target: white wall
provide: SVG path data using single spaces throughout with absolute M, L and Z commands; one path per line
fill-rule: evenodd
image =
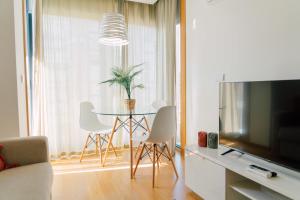
M 17 81 L 18 95 L 18 105 L 19 127 L 19 136 L 27 136 L 28 134 L 27 120 L 26 99 L 25 76 L 25 65 L 24 54 L 25 56 L 24 47 L 24 39 L 23 35 L 25 34 L 23 31 L 23 24 L 22 1 L 18 0 L 14 0 L 14 14 L 15 40 L 15 44 L 16 64 Z
M 15 0 L 15 5 L 13 0 L 0 0 L 0 138 L 6 138 L 11 137 L 24 136 L 27 134 L 26 119 L 26 113 L 24 112 L 26 107 L 24 99 L 24 83 L 21 82 L 21 76 L 24 72 L 23 45 L 22 20 L 22 1 Z M 18 102 L 18 97 L 23 99 Z M 19 108 L 22 112 L 18 112 L 18 106 Z
M 17 91 L 16 68 L 15 58 L 14 25 L 14 8 L 13 1 L 9 0 L 1 0 L 0 3 L 0 138 L 18 136 L 19 129 L 18 122 L 18 110 Z
M 293 0 L 212 0 L 187 0 L 187 82 L 187 144 L 197 143 L 197 132 L 201 129 L 209 131 L 218 131 L 218 81 L 222 81 L 222 75 L 224 72 L 226 81 L 272 80 L 281 79 L 291 79 L 300 78 L 300 1 Z

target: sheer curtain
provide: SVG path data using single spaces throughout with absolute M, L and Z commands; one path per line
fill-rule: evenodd
M 157 45 L 156 49 L 157 53 L 157 57 L 156 84 L 156 94 L 158 99 L 162 99 L 169 105 L 175 105 L 175 88 L 176 66 L 176 18 L 177 0 L 160 0 L 156 5 L 156 25 L 157 29 L 156 33 L 157 37 Z
M 105 12 L 112 11 L 115 7 L 113 1 L 100 0 L 87 3 L 84 1 L 56 0 L 42 0 L 42 15 L 40 15 L 41 33 L 41 44 L 37 43 L 36 46 L 43 46 L 35 52 L 42 54 L 35 56 L 42 62 L 36 63 L 37 75 L 34 84 L 36 90 L 36 94 L 33 103 L 34 112 L 36 114 L 33 120 L 33 135 L 46 135 L 49 140 L 50 151 L 52 155 L 58 156 L 64 153 L 80 152 L 85 136 L 84 132 L 80 129 L 78 121 L 79 117 L 79 102 L 88 100 L 94 103 L 98 108 L 102 105 L 106 107 L 116 109 L 113 105 L 120 99 L 118 88 L 100 88 L 98 84 L 101 80 L 108 78 L 110 66 L 120 65 L 120 48 L 114 47 L 100 46 L 97 42 L 99 23 L 99 19 Z M 101 92 L 111 99 L 101 98 Z
M 33 87 L 34 93 L 33 98 L 33 124 L 32 135 L 47 135 L 49 142 L 50 153 L 54 158 L 63 154 L 68 155 L 81 151 L 86 134 L 79 126 L 79 106 L 81 101 L 91 101 L 99 112 L 116 111 L 123 108 L 124 92 L 117 86 L 99 85 L 98 83 L 111 77 L 110 69 L 114 66 L 124 66 L 125 59 L 130 66 L 144 62 L 142 74 L 138 77 L 137 82 L 145 84 L 145 89 L 135 91 L 134 96 L 137 100 L 137 107 L 149 107 L 153 101 L 161 98 L 156 91 L 165 88 L 163 80 L 158 81 L 158 70 L 166 67 L 157 63 L 158 56 L 157 51 L 158 45 L 157 34 L 157 20 L 156 15 L 157 9 L 156 5 L 151 5 L 128 2 L 126 6 L 128 15 L 128 35 L 130 43 L 127 48 L 106 46 L 98 43 L 99 22 L 104 13 L 115 11 L 117 1 L 99 0 L 86 1 L 82 0 L 36 0 L 37 4 L 35 11 L 36 19 L 35 62 L 34 66 Z M 118 133 L 114 142 L 116 146 L 122 146 L 128 142 L 128 133 Z M 112 124 L 113 117 L 99 117 L 105 124 Z
M 143 63 L 143 70 L 142 74 L 137 77 L 136 82 L 139 83 L 143 83 L 146 88 L 142 90 L 138 90 L 134 91 L 134 96 L 137 100 L 137 106 L 142 106 L 151 105 L 156 99 L 156 73 L 157 69 L 156 62 L 156 48 L 157 42 L 156 35 L 155 6 L 145 6 L 145 4 L 136 3 L 128 2 L 128 37 L 129 41 L 128 50 L 128 64 L 134 64 Z
M 162 100 L 168 104 L 166 105 L 176 105 L 175 99 L 176 81 L 175 79 L 176 75 L 176 18 L 177 4 L 177 0 L 160 0 L 156 5 L 156 26 L 157 44 L 156 48 L 157 54 L 156 64 L 157 62 L 156 71 L 156 97 L 158 100 Z M 175 153 L 176 141 L 176 136 L 170 141 L 168 142 L 172 155 L 176 154 Z

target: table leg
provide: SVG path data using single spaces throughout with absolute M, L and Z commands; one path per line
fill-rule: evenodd
M 104 167 L 107 155 L 107 154 L 112 143 L 113 135 L 114 135 L 117 124 L 117 122 L 120 120 L 118 119 L 120 118 L 116 117 L 113 128 L 112 127 L 112 132 L 109 139 L 108 145 L 107 145 L 103 160 L 102 166 Z
M 153 144 L 153 175 L 152 186 L 154 189 L 155 181 L 155 167 L 156 157 L 155 159 L 156 151 L 156 144 Z
M 129 124 L 130 144 L 130 174 L 132 180 L 133 178 L 133 151 L 132 136 L 133 132 L 132 131 L 132 115 L 130 115 Z

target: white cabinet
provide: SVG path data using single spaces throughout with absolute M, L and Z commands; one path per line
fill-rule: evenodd
M 292 171 L 280 166 L 268 162 L 251 156 L 246 154 L 242 155 L 237 152 L 225 155 L 225 156 L 220 154 L 229 149 L 218 148 L 220 149 L 213 149 L 198 147 L 198 145 L 187 146 L 185 152 L 185 184 L 198 195 L 206 200 L 234 200 L 249 199 L 258 200 L 277 199 L 284 200 L 291 199 L 300 200 L 300 173 Z M 271 170 L 277 172 L 278 176 L 270 179 L 257 175 L 247 170 L 250 164 L 254 164 Z
M 206 159 L 196 154 L 187 151 L 185 159 L 185 182 L 187 186 L 197 194 L 206 200 L 225 200 L 225 168 Z

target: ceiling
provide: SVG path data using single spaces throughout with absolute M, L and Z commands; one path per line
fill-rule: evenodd
M 130 1 L 137 2 L 147 4 L 153 4 L 157 2 L 159 0 L 128 0 L 126 1 Z

